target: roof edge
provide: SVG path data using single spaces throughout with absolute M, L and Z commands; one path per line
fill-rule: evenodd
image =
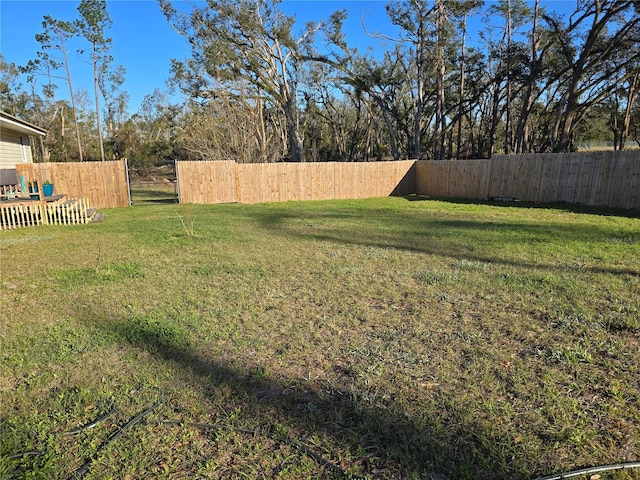
M 0 110 L 0 125 L 4 127 L 13 127 L 13 129 L 19 131 L 23 133 L 34 134 L 43 136 L 47 134 L 47 130 Z

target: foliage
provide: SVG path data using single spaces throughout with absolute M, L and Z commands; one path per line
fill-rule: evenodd
M 112 40 L 105 36 L 105 30 L 111 27 L 112 22 L 107 11 L 105 0 L 82 0 L 78 8 L 81 17 L 78 23 L 78 28 L 83 37 L 91 44 L 91 51 L 90 55 L 93 72 L 96 121 L 98 133 L 98 142 L 100 150 L 100 159 L 105 162 L 105 156 L 99 98 L 100 85 L 103 85 L 102 91 L 104 91 L 104 82 L 109 70 L 109 65 L 113 59 L 108 53 L 111 47 Z
M 343 30 L 347 12 L 341 9 L 302 27 L 293 16 L 284 15 L 279 0 L 242 1 L 212 0 L 192 7 L 163 0 L 159 5 L 174 29 L 191 43 L 191 58 L 172 61 L 171 84 L 187 96 L 187 101 L 172 105 L 166 92 L 158 90 L 148 96 L 138 112 L 129 115 L 124 84 L 125 67 L 113 67 L 107 33 L 110 21 L 104 0 L 82 0 L 79 8 L 80 20 L 45 19 L 37 59 L 22 67 L 0 61 L 0 107 L 46 128 L 50 132 L 35 153 L 40 160 L 65 160 L 125 157 L 141 169 L 177 159 L 234 159 L 240 162 L 292 161 L 356 161 L 389 158 L 482 158 L 497 153 L 571 151 L 601 140 L 620 150 L 640 142 L 638 119 L 640 83 L 640 19 L 637 2 L 610 0 L 576 2 L 572 13 L 564 16 L 544 8 L 540 1 L 504 0 L 495 3 L 478 0 L 389 1 L 386 10 L 391 27 L 388 32 L 367 32 L 378 44 L 378 50 L 363 52 L 351 45 Z M 94 96 L 102 95 L 104 110 L 89 107 L 87 92 L 71 89 L 71 104 L 57 98 L 59 83 L 71 83 L 71 72 L 64 72 L 64 46 L 69 39 L 83 43 L 81 50 L 89 50 L 96 81 Z M 28 73 L 26 92 L 21 83 L 20 71 Z M 77 142 L 66 131 L 75 123 Z M 104 155 L 100 145 L 104 136 L 109 138 Z M 473 33 L 471 25 L 481 25 Z
M 185 62 L 173 61 L 173 76 L 186 92 L 195 98 L 212 98 L 215 90 L 221 87 L 232 93 L 239 91 L 241 96 L 245 95 L 248 86 L 252 86 L 248 103 L 271 103 L 283 114 L 288 140 L 288 153 L 293 161 L 305 161 L 305 154 L 299 129 L 297 85 L 301 59 L 299 50 L 301 43 L 311 41 L 310 37 L 317 27 L 311 27 L 297 39 L 293 34 L 294 18 L 285 16 L 278 8 L 279 0 L 237 1 L 209 1 L 204 8 L 194 8 L 188 17 L 179 11 L 167 0 L 159 2 L 164 14 L 178 32 L 187 38 L 192 48 L 193 58 Z

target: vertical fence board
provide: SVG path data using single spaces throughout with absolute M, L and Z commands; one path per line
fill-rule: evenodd
M 351 170 L 352 168 L 350 163 L 338 162 L 335 165 L 335 183 L 336 181 L 335 196 L 336 199 L 343 199 L 354 198 L 353 193 L 356 189 L 356 180 Z
M 387 188 L 387 182 L 396 178 L 395 170 L 393 164 L 389 162 L 381 163 L 383 162 L 375 162 L 376 170 L 376 183 L 372 189 L 375 197 L 385 196 L 384 192 Z
M 565 175 L 563 177 L 565 180 L 564 190 L 565 194 L 561 201 L 569 203 L 576 203 L 578 196 L 577 188 L 581 161 L 580 156 L 576 153 L 571 153 L 567 155 L 568 159 L 568 168 Z
M 624 201 L 621 202 L 620 208 L 631 209 L 635 202 L 633 197 L 640 172 L 640 160 L 633 161 L 632 157 L 628 156 L 624 158 L 625 163 L 626 179 L 623 192 L 625 192 L 624 197 Z
M 541 159 L 533 155 L 522 155 L 521 159 L 522 163 L 522 167 L 521 184 L 519 185 L 521 189 L 520 199 L 524 201 L 531 202 L 535 201 L 538 196 L 539 182 L 531 181 L 534 179 L 538 179 L 540 176 L 542 165 Z
M 592 175 L 591 190 L 588 199 L 590 206 L 602 206 L 606 205 L 605 200 L 606 188 L 608 181 L 611 159 L 611 152 L 606 152 L 605 155 L 593 155 L 594 159 L 594 170 Z
M 415 193 L 416 189 L 415 182 L 415 161 L 411 160 L 404 161 L 384 162 L 375 162 L 377 169 L 377 183 L 373 192 L 375 196 L 387 196 L 395 194 L 406 194 Z
M 286 173 L 287 177 L 288 191 L 287 200 L 294 201 L 298 201 L 304 199 L 303 191 L 304 183 L 301 177 L 301 169 L 299 168 L 300 164 L 288 163 L 286 166 Z
M 506 156 L 494 155 L 491 159 L 491 175 L 489 187 L 489 197 L 495 198 L 496 197 L 514 197 L 508 176 L 509 176 L 511 171 L 509 168 L 508 160 Z
M 636 171 L 634 176 L 633 162 L 631 157 L 623 155 L 624 152 L 614 152 L 612 160 L 612 165 L 614 165 L 614 172 L 610 179 L 609 200 L 610 206 L 617 208 L 631 208 L 634 203 L 632 196 L 635 189 L 635 182 L 637 179 L 637 160 L 636 163 Z
M 466 196 L 466 183 L 465 179 L 467 172 L 464 164 L 460 162 L 451 162 L 450 164 L 449 179 L 448 196 L 453 197 L 462 198 Z
M 470 160 L 464 160 L 460 161 L 451 161 L 449 168 L 449 177 L 448 196 L 462 198 L 476 199 L 485 198 L 486 194 L 484 191 L 484 178 L 483 165 L 480 161 Z
M 280 202 L 288 200 L 288 188 L 287 169 L 287 165 L 283 163 L 277 163 L 270 166 L 270 171 L 268 175 L 269 201 Z
M 182 183 L 183 178 L 187 187 L 183 193 L 181 187 L 180 202 L 187 203 L 227 203 L 236 201 L 235 176 L 235 163 L 226 161 L 216 162 L 201 162 L 191 161 L 181 165 L 184 162 L 176 162 L 177 173 Z
M 312 183 L 318 186 L 315 199 L 321 200 L 334 199 L 335 197 L 335 165 L 332 163 L 320 163 L 316 165 L 315 170 L 317 170 L 319 174 L 317 180 Z
M 260 202 L 260 190 L 263 186 L 261 177 L 262 169 L 261 164 L 239 164 L 237 167 L 237 172 L 239 180 L 238 184 L 239 188 L 237 194 L 238 198 L 238 202 L 250 204 Z
M 420 195 L 436 197 L 445 197 L 449 196 L 450 171 L 450 166 L 452 162 L 446 161 L 418 161 L 416 172 L 416 193 Z
M 559 201 L 561 189 L 561 173 L 563 166 L 563 162 L 556 159 L 552 156 L 543 154 L 541 176 L 539 180 L 539 193 L 536 201 L 542 203 L 546 201 L 551 202 L 555 202 Z

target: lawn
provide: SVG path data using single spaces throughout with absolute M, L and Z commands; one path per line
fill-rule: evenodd
M 105 221 L 99 224 L 29 228 L 0 233 L 2 337 L 0 380 L 1 451 L 0 478 L 213 478 L 530 479 L 583 467 L 640 461 L 640 218 L 618 213 L 550 207 L 484 205 L 405 198 L 248 205 L 179 205 L 156 201 L 151 193 L 135 207 L 107 210 Z M 600 473 L 601 478 L 640 478 L 639 469 Z

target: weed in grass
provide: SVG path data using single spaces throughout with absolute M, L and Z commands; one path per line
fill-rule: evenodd
M 632 333 L 640 332 L 640 310 L 636 307 L 628 304 L 619 306 L 612 311 L 602 314 L 603 320 L 602 320 L 607 329 L 614 332 L 619 331 L 626 331 Z
M 459 259 L 454 262 L 453 267 L 455 270 L 477 272 L 481 272 L 487 270 L 487 264 L 482 262 L 464 259 Z
M 141 266 L 136 262 L 128 263 L 106 263 L 98 262 L 95 267 L 90 268 L 88 267 L 70 270 L 59 270 L 55 272 L 53 276 L 59 283 L 62 288 L 69 289 L 80 289 L 89 285 L 99 284 L 105 282 L 115 282 L 123 280 L 144 278 L 145 273 Z
M 220 270 L 218 266 L 210 265 L 199 265 L 192 269 L 193 274 L 200 276 L 214 276 L 220 273 Z
M 425 271 L 419 272 L 414 275 L 414 279 L 418 281 L 423 282 L 430 285 L 435 285 L 441 283 L 456 282 L 458 279 L 458 275 L 455 273 L 444 272 L 433 270 L 427 270 Z
M 176 214 L 179 219 L 183 229 L 187 236 L 191 237 L 195 236 L 195 217 L 193 214 L 193 208 L 192 204 L 180 203 L 181 212 L 176 212 Z
M 605 242 L 614 243 L 614 244 L 618 243 L 630 245 L 640 243 L 640 235 L 625 235 L 623 234 L 621 235 L 612 236 L 605 238 Z
M 562 347 L 562 348 L 549 351 L 548 355 L 551 360 L 560 363 L 567 364 L 574 367 L 579 363 L 592 363 L 593 357 L 589 351 L 585 349 L 574 349 L 567 347 Z
M 100 267 L 102 260 L 102 236 L 98 241 L 96 252 L 95 270 L 96 274 L 98 274 L 100 269 Z

